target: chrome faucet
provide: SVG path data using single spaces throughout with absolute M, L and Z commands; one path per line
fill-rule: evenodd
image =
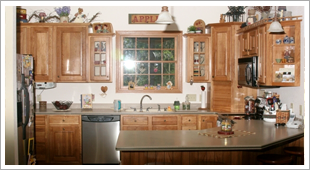
M 140 112 L 143 112 L 142 102 L 144 98 L 144 97 L 148 97 L 151 101 L 152 99 L 149 95 L 145 95 L 141 98 L 140 103 Z

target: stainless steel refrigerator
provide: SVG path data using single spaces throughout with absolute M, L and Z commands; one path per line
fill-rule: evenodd
M 18 137 L 18 157 L 20 165 L 24 165 L 31 164 L 31 156 L 34 155 L 34 110 L 35 110 L 34 106 L 35 102 L 34 94 L 33 63 L 33 59 L 32 55 L 26 54 L 17 54 L 16 59 L 17 87 L 17 115 Z

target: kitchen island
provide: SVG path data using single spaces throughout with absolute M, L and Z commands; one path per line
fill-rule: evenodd
M 265 122 L 261 120 L 236 120 L 236 123 L 233 127 L 234 135 L 229 137 L 216 134 L 221 128 L 216 128 L 201 130 L 192 130 L 188 131 L 182 130 L 150 131 L 121 131 L 115 149 L 121 151 L 121 164 L 126 165 L 161 164 L 186 165 L 200 164 L 213 165 L 255 165 L 259 164 L 256 159 L 257 155 L 265 153 L 275 153 L 284 154 L 283 148 L 287 146 L 304 146 L 303 135 L 304 137 L 304 129 L 291 129 L 283 126 L 275 127 L 273 123 Z

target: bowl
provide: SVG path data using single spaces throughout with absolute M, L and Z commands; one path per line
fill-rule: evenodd
M 275 59 L 277 63 L 281 63 L 282 59 Z
M 60 101 L 52 101 L 52 103 L 57 110 L 68 110 L 72 104 L 74 102 L 72 101 L 64 101 L 58 100 Z

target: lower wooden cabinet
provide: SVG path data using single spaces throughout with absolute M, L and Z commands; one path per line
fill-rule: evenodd
M 121 115 L 121 130 L 198 130 L 210 128 L 217 127 L 217 115 L 195 114 L 170 114 L 166 115 Z
M 82 164 L 81 156 L 82 152 L 81 147 L 81 115 L 38 115 L 35 122 L 36 124 L 35 133 L 36 145 L 37 164 Z

